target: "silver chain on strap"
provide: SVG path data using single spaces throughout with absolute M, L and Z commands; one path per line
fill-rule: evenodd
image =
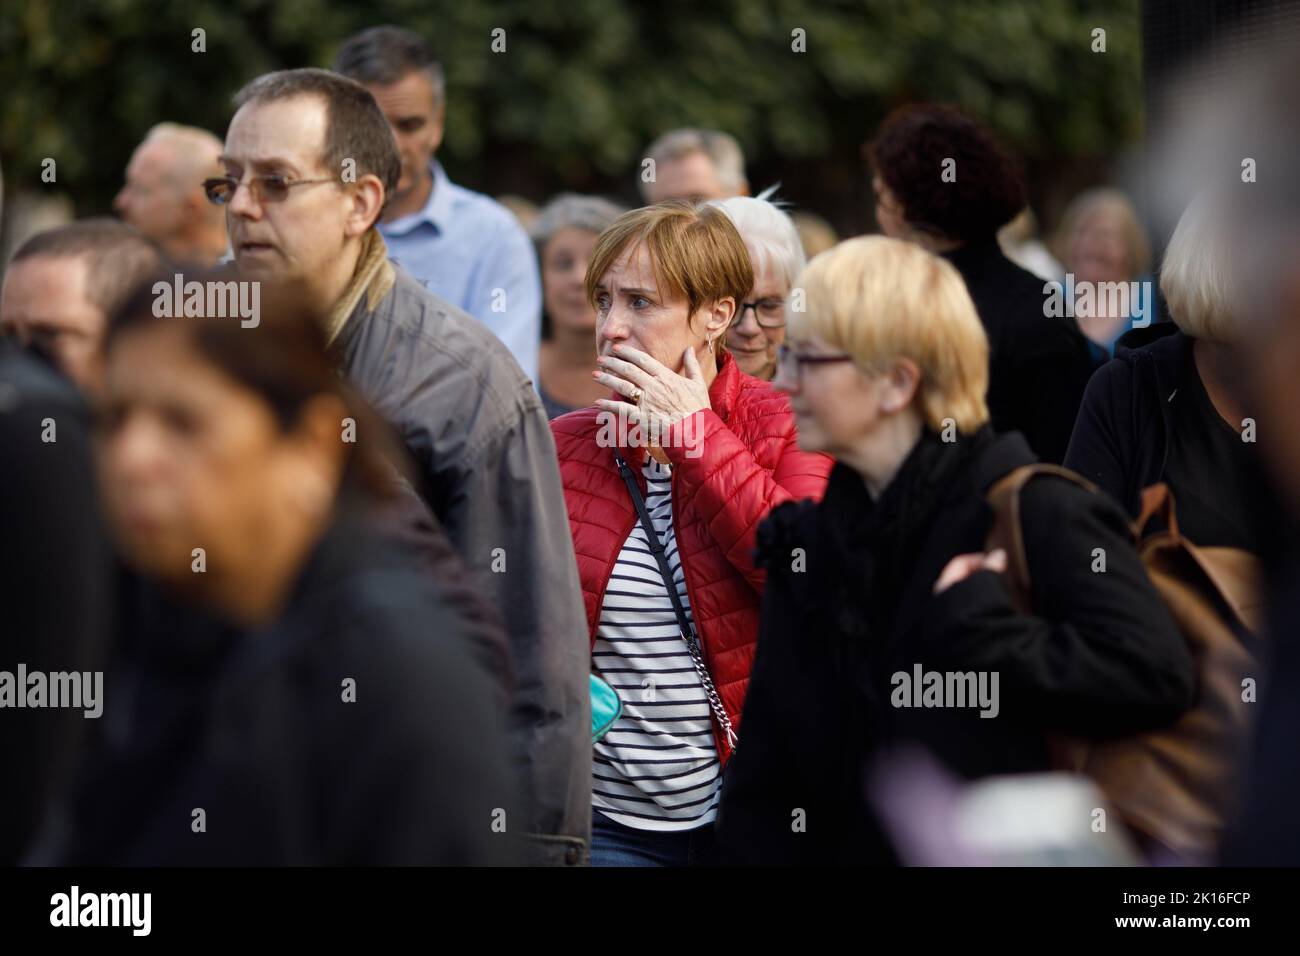
M 614 449 L 615 460 L 626 485 L 658 566 L 677 618 L 680 634 L 687 646 L 696 672 L 706 693 L 712 711 L 723 732 L 728 746 L 735 750 L 738 739 L 731 722 L 703 659 L 699 644 L 681 602 L 664 550 L 662 541 L 655 529 L 634 476 L 620 453 Z
M 728 745 L 734 750 L 737 744 L 737 737 L 710 675 L 702 658 L 696 639 L 683 631 L 682 636 L 686 643 L 691 655 L 695 669 L 703 686 L 714 714 L 725 735 Z

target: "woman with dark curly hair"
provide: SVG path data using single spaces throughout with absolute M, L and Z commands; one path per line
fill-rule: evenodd
M 885 235 L 914 242 L 948 259 L 962 275 L 992 347 L 988 403 L 994 430 L 1021 432 L 1040 459 L 1058 464 L 1064 456 L 1084 388 L 1095 366 L 1083 337 L 1070 320 L 1046 314 L 1044 282 L 1008 260 L 996 241 L 996 232 L 1026 205 L 1026 192 L 1019 165 L 986 128 L 954 108 L 930 104 L 912 104 L 893 111 L 866 148 L 874 173 L 877 221 Z

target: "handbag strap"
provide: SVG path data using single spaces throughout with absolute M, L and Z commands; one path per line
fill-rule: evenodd
M 737 737 L 711 677 L 704 662 L 697 638 L 687 617 L 660 537 L 655 529 L 635 477 L 620 452 L 615 448 L 614 454 L 620 473 L 625 483 L 670 598 L 676 617 L 680 634 L 687 646 L 695 669 L 708 698 L 711 709 L 724 733 L 728 745 L 734 750 L 737 743 Z
M 1029 613 L 1032 590 L 1029 566 L 1024 542 L 1020 511 L 1020 495 L 1025 486 L 1035 477 L 1052 476 L 1066 480 L 1091 493 L 1100 493 L 1097 486 L 1071 470 L 1053 464 L 1036 463 L 1017 467 L 991 485 L 986 494 L 986 501 L 995 516 L 986 541 L 986 551 L 1001 548 L 1006 550 L 1013 602 L 1022 613 Z

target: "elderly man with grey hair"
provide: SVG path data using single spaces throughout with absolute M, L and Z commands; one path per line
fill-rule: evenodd
M 224 257 L 228 248 L 224 213 L 206 200 L 203 184 L 206 179 L 222 174 L 219 158 L 222 150 L 222 140 L 206 130 L 170 123 L 161 123 L 151 128 L 133 154 L 126 170 L 125 183 L 115 198 L 114 207 L 124 220 L 156 244 L 169 257 L 177 263 L 212 266 Z
M 543 340 L 541 344 L 539 390 L 548 418 L 554 418 L 608 397 L 608 388 L 591 378 L 596 365 L 595 311 L 585 292 L 586 269 L 599 235 L 624 211 L 619 206 L 600 197 L 563 193 L 550 201 L 541 211 L 531 230 L 541 267 L 544 311 Z
M 682 128 L 665 133 L 652 143 L 641 166 L 639 185 L 642 197 L 648 205 L 672 199 L 681 199 L 696 202 L 749 194 L 749 188 L 745 173 L 743 153 L 736 139 L 727 133 L 706 129 Z

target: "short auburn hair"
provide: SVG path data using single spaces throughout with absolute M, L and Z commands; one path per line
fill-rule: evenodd
M 660 291 L 667 295 L 686 299 L 689 304 L 688 320 L 703 306 L 730 296 L 739 305 L 753 286 L 753 270 L 744 242 L 729 216 L 720 209 L 706 204 L 697 206 L 681 200 L 674 200 L 626 212 L 599 236 L 586 275 L 586 295 L 594 307 L 599 285 L 608 271 L 624 253 L 643 245 L 647 249 Z
M 875 235 L 850 239 L 815 257 L 796 280 L 796 289 L 803 289 L 805 309 L 789 311 L 788 334 L 794 341 L 816 337 L 850 355 L 861 369 L 871 374 L 882 370 L 892 361 L 906 356 L 921 370 L 916 400 L 928 427 L 941 432 L 946 419 L 952 419 L 959 433 L 969 434 L 990 420 L 986 402 L 989 350 L 986 334 L 961 276 L 950 263 L 911 242 Z

